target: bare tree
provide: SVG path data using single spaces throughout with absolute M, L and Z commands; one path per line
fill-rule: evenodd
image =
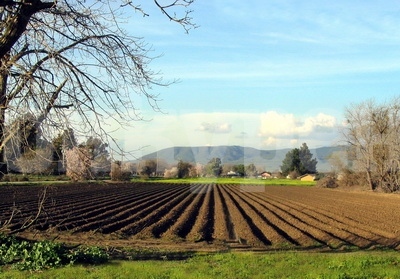
M 53 151 L 49 148 L 41 148 L 34 151 L 29 151 L 23 154 L 18 158 L 17 158 L 15 163 L 21 173 L 25 174 L 50 174 L 53 172 L 52 167 L 52 156 Z
M 146 176 L 144 177 L 149 177 L 152 175 L 156 175 L 157 169 L 157 160 L 155 159 L 150 159 L 140 162 L 140 163 L 138 168 L 141 175 Z
M 143 40 L 128 34 L 120 28 L 120 20 L 125 12 L 131 10 L 146 17 L 150 14 L 140 6 L 140 1 L 120 0 L 95 0 L 91 1 L 79 0 L 2 0 L 0 4 L 0 160 L 0 172 L 4 173 L 6 169 L 4 162 L 4 146 L 15 132 L 15 126 L 6 131 L 5 126 L 19 115 L 27 113 L 34 115 L 35 129 L 42 125 L 51 133 L 55 133 L 72 127 L 86 134 L 91 133 L 103 139 L 108 132 L 103 128 L 106 120 L 112 119 L 124 126 L 142 117 L 132 97 L 133 92 L 145 97 L 156 111 L 158 96 L 149 92 L 149 88 L 155 85 L 169 85 L 148 67 L 153 58 L 148 55 L 149 48 Z M 187 31 L 196 26 L 192 23 L 189 7 L 195 0 L 153 0 L 154 4 L 168 19 L 181 25 Z
M 132 167 L 133 167 L 131 162 L 130 162 L 115 161 L 111 163 L 111 169 L 110 174 L 111 180 L 116 181 L 129 181 L 132 177 L 133 172 L 132 171 Z
M 65 152 L 67 166 L 66 170 L 66 174 L 71 180 L 75 181 L 86 180 L 92 178 L 91 168 L 91 157 L 90 153 L 88 149 L 84 147 L 75 147 L 72 149 L 70 149 Z
M 354 161 L 353 167 L 357 170 L 364 172 L 369 185 L 370 189 L 374 190 L 379 189 L 392 192 L 400 189 L 400 98 L 395 98 L 386 104 L 377 104 L 373 101 L 367 101 L 347 108 L 345 116 L 347 121 L 347 124 L 343 134 L 349 146 L 350 156 Z
M 178 175 L 178 168 L 175 166 L 170 169 L 166 169 L 164 172 L 164 178 L 176 178 Z

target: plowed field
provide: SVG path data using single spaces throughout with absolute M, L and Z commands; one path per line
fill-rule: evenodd
M 369 249 L 385 247 L 400 249 L 400 196 L 365 192 L 350 192 L 306 187 L 256 186 L 212 184 L 178 184 L 152 183 L 104 184 L 68 184 L 47 187 L 43 211 L 33 227 L 29 230 L 40 234 L 67 235 L 71 238 L 83 239 L 89 234 L 91 239 L 114 241 L 119 241 L 125 245 L 156 244 L 166 244 L 184 249 L 195 244 L 205 247 L 222 247 L 241 249 Z M 44 188 L 33 186 L 1 186 L 0 191 L 0 220 L 2 224 L 14 214 L 10 229 L 16 229 L 36 214 L 39 198 Z

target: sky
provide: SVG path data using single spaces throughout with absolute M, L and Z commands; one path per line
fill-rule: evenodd
M 238 145 L 267 150 L 300 147 L 304 141 L 311 148 L 341 144 L 340 132 L 343 122 L 345 109 L 351 105 L 372 99 L 383 103 L 400 94 L 400 1 L 342 0 L 331 1 L 265 0 L 196 0 L 191 7 L 193 20 L 199 27 L 186 34 L 182 27 L 169 21 L 156 10 L 151 0 L 141 6 L 151 16 L 143 18 L 138 12 L 130 15 L 126 25 L 128 32 L 134 36 L 143 37 L 151 49 L 150 55 L 158 56 L 149 66 L 167 81 L 180 80 L 167 87 L 154 87 L 148 92 L 158 95 L 161 113 L 153 112 L 144 99 L 136 103 L 144 117 L 152 121 L 140 121 L 132 123 L 132 127 L 125 127 L 114 132 L 114 136 L 125 150 L 138 150 L 138 156 L 173 146 L 197 146 Z

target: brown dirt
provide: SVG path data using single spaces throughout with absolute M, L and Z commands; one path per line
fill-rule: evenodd
M 78 184 L 56 185 L 47 188 L 43 213 L 34 226 L 19 235 L 31 238 L 56 238 L 64 242 L 117 247 L 155 247 L 172 250 L 206 250 L 243 249 L 262 250 L 287 249 L 308 250 L 312 249 L 325 250 L 369 249 L 385 248 L 400 249 L 400 195 L 377 193 L 362 191 L 357 192 L 305 187 L 214 185 L 120 183 L 118 184 Z M 11 228 L 17 228 L 36 213 L 38 205 L 38 198 L 43 188 L 38 186 L 2 186 L 0 190 L 0 218 L 1 224 L 8 220 L 14 210 Z

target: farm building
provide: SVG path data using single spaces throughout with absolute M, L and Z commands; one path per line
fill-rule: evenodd
M 229 171 L 226 175 L 228 177 L 234 177 L 241 176 L 239 174 L 233 171 Z
M 305 174 L 297 178 L 300 180 L 303 181 L 314 181 L 316 177 L 314 174 Z
M 265 179 L 272 178 L 272 177 L 271 173 L 267 172 L 263 172 L 258 176 L 261 177 L 263 179 Z

